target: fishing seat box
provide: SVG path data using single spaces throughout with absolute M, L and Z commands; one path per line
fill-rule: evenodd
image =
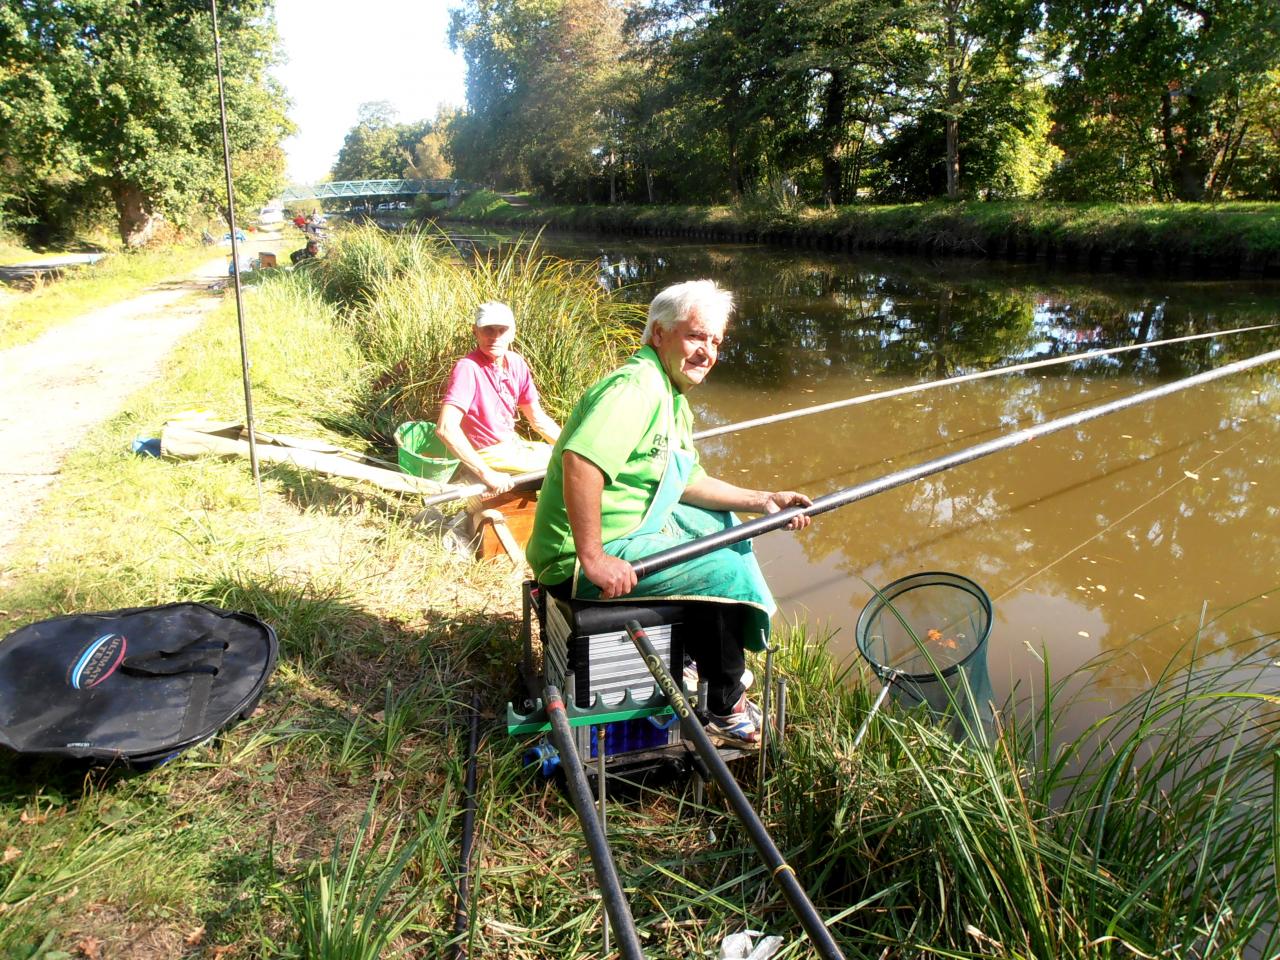
M 657 690 L 656 682 L 625 630 L 626 621 L 638 620 L 674 677 L 682 676 L 686 633 L 698 625 L 697 604 L 659 600 L 614 602 L 596 602 L 560 599 L 533 581 L 526 581 L 526 674 L 533 677 L 531 643 L 527 623 L 528 610 L 532 609 L 537 617 L 543 650 L 543 682 L 558 686 L 567 702 L 581 710 L 619 706 L 628 692 L 636 704 L 651 700 Z M 606 756 L 613 757 L 621 753 L 649 750 L 680 743 L 680 732 L 664 701 L 663 706 L 637 709 L 633 718 L 607 724 Z M 596 754 L 596 726 L 583 718 L 571 718 L 583 759 Z

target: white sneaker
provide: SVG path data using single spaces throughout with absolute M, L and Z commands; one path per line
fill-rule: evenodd
M 712 734 L 727 738 L 739 740 L 750 743 L 757 743 L 760 739 L 760 731 L 763 721 L 762 713 L 758 706 L 748 699 L 744 693 L 730 714 L 726 716 L 712 715 L 705 727 Z

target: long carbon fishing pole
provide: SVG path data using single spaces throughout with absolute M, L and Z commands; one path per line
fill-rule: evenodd
M 246 414 L 246 425 L 252 473 L 261 509 L 263 499 L 256 436 L 242 290 L 234 191 L 222 67 L 221 45 L 217 13 L 217 0 L 210 0 L 223 151 L 232 257 L 232 272 L 238 324 L 242 374 Z
M 840 490 L 815 499 L 809 507 L 791 507 L 644 557 L 632 565 L 639 579 L 681 563 L 784 526 L 792 519 L 800 515 L 816 516 L 914 481 L 1127 408 L 1280 360 L 1280 349 L 1230 364 L 1063 417 L 1017 431 L 893 473 L 872 481 Z
M 457 940 L 454 952 L 454 960 L 467 960 L 468 953 L 464 937 L 469 926 L 471 864 L 475 817 L 477 805 L 476 782 L 480 697 L 477 691 L 472 697 L 469 730 L 469 742 L 464 784 L 465 803 L 463 816 L 460 855 L 461 871 L 457 887 L 457 898 L 454 929 Z
M 624 626 L 627 633 L 678 717 L 683 735 L 693 743 L 695 749 L 716 781 L 800 923 L 822 960 L 844 960 L 843 954 L 795 875 L 794 870 L 785 860 L 709 737 L 642 627 L 637 620 L 628 620 Z
M 1000 376 L 1065 363 L 1086 360 L 1134 350 L 1161 346 L 1270 328 L 1278 324 L 1265 324 L 1191 335 L 1097 350 L 1060 357 L 1055 357 L 995 368 L 929 382 L 869 393 L 842 400 L 816 405 L 769 416 L 708 429 L 694 435 L 695 440 L 704 439 L 728 433 L 782 422 L 796 418 L 895 397 L 908 395 L 996 376 Z
M 610 923 L 609 927 L 617 937 L 617 945 L 623 960 L 643 960 L 643 954 L 633 918 L 622 887 L 584 772 L 580 756 L 575 746 L 571 728 L 558 688 L 547 684 L 543 693 L 546 714 L 551 724 L 550 736 L 561 757 L 560 767 L 565 772 L 570 798 L 582 827 Z
M 1096 350 L 999 367 L 929 382 L 863 394 L 837 401 L 815 405 L 764 417 L 713 427 L 693 434 L 693 440 L 701 440 L 756 427 L 774 424 L 797 418 L 896 397 L 904 396 L 982 379 L 1138 350 L 1267 329 L 1278 326 L 1272 323 L 1190 335 Z M 483 494 L 488 488 L 482 484 L 473 484 L 455 490 L 427 497 L 421 502 L 424 508 L 459 499 Z M 512 476 L 513 486 L 517 487 L 544 478 L 546 470 L 539 470 Z

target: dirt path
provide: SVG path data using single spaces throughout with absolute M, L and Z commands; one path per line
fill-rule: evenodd
M 50 330 L 34 341 L 0 352 L 0 534 L 0 586 L 8 579 L 9 567 L 25 525 L 53 490 L 63 461 L 93 427 L 118 412 L 127 397 L 159 375 L 164 360 L 178 340 L 193 330 L 205 315 L 221 303 L 221 293 L 209 290 L 210 284 L 226 277 L 228 255 L 225 251 L 185 278 L 165 282 L 134 298 L 90 312 Z M 268 241 L 241 251 L 247 257 L 277 245 Z

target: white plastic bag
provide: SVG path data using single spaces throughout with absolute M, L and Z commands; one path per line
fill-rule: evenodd
M 763 937 L 753 948 L 753 937 L 761 936 L 759 931 L 749 930 L 727 936 L 721 944 L 718 960 L 769 960 L 781 947 L 784 941 L 778 936 Z

